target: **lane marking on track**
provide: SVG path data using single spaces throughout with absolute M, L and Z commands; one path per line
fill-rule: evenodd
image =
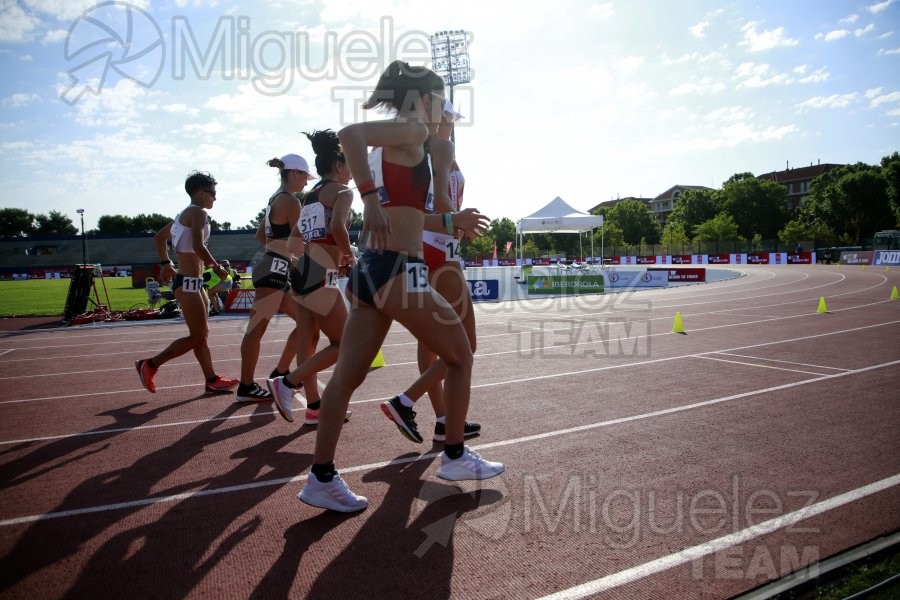
M 730 352 L 786 343 L 790 343 L 892 325 L 900 323 L 900 319 L 848 329 L 757 344 L 729 348 L 701 353 L 695 353 L 637 362 L 546 375 L 481 384 L 472 384 L 471 390 L 557 377 L 565 377 L 608 370 L 633 367 L 701 356 L 709 354 L 726 354 Z M 0 401 L 0 405 L 15 404 L 40 401 L 49 401 L 98 396 L 137 393 L 146 393 L 142 387 L 126 390 L 120 390 L 79 394 Z M 180 389 L 194 387 L 200 384 L 187 384 L 174 386 L 158 386 L 158 390 Z M 492 353 L 477 354 L 475 358 L 508 354 L 518 352 L 517 350 Z M 361 404 L 384 401 L 384 397 L 373 399 L 354 401 L 350 404 Z M 80 434 L 67 434 L 43 439 L 56 439 Z M 679 335 L 670 332 L 659 334 L 651 334 L 651 337 L 663 335 Z M 19 442 L 5 442 L 0 439 L 0 445 Z M 707 329 L 715 329 L 721 326 L 715 326 Z M 330 369 L 321 373 L 330 373 Z M 416 364 L 409 362 L 400 364 Z M 232 418 L 242 418 L 237 416 Z
M 900 473 L 838 495 L 787 514 L 760 523 L 739 531 L 682 550 L 633 567 L 543 597 L 538 600 L 575 600 L 609 590 L 688 563 L 722 550 L 742 544 L 759 537 L 770 534 L 797 523 L 900 485 Z
M 0 351 L 0 356 L 3 356 L 16 350 L 18 349 L 14 348 L 11 348 L 6 350 Z
M 506 440 L 471 446 L 475 450 L 515 445 L 643 420 L 684 412 L 691 410 L 792 388 L 837 378 L 841 378 L 883 368 L 900 365 L 900 360 L 859 368 L 850 372 L 827 375 L 791 383 L 759 389 L 682 406 L 668 408 L 646 413 Z M 39 521 L 104 512 L 179 501 L 196 497 L 238 492 L 265 486 L 280 486 L 305 479 L 306 473 L 292 477 L 270 480 L 164 496 L 155 497 L 104 505 L 32 515 L 0 520 L 0 527 L 19 525 Z M 389 466 L 424 460 L 432 460 L 441 454 L 437 452 L 401 459 L 354 466 L 340 469 L 343 474 L 368 471 Z
M 801 366 L 811 367 L 819 369 L 824 369 L 838 371 L 849 371 L 852 369 L 841 368 L 815 364 L 804 363 L 793 361 L 789 361 L 751 356 L 728 352 L 720 352 L 719 354 L 763 361 L 767 362 L 771 362 Z
M 732 364 L 741 365 L 759 368 L 765 368 L 775 370 L 819 376 L 824 374 L 823 373 L 775 366 L 723 358 L 712 355 L 700 355 L 695 358 L 716 361 Z

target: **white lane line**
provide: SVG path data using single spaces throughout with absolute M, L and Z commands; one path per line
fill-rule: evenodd
M 743 361 L 732 360 L 711 355 L 702 355 L 695 358 L 722 362 L 759 368 L 765 368 L 775 370 L 812 375 L 823 375 L 819 372 L 806 371 L 797 369 L 793 369 Z
M 819 369 L 824 369 L 838 371 L 849 371 L 852 369 L 841 368 L 815 364 L 804 363 L 793 361 L 789 361 L 752 356 L 748 356 L 740 354 L 727 352 L 721 352 L 720 354 L 737 357 L 751 359 L 759 360 L 767 362 L 771 362 L 801 366 L 811 367 Z
M 849 491 L 825 500 L 733 533 L 708 541 L 633 567 L 543 597 L 538 600 L 575 600 L 622 586 L 658 573 L 683 565 L 719 551 L 742 544 L 759 537 L 773 533 L 802 521 L 860 500 L 866 497 L 892 488 L 900 484 L 900 473 Z
M 6 350 L 0 351 L 0 356 L 3 356 L 16 350 L 18 349 L 14 348 L 11 348 Z
M 678 413 L 763 394 L 789 389 L 803 385 L 844 377 L 877 369 L 900 365 L 900 360 L 861 368 L 851 372 L 825 375 L 811 379 L 750 391 L 682 406 L 674 407 L 631 416 L 501 441 L 471 446 L 476 450 L 514 445 L 642 420 Z M 304 475 L 298 475 L 293 477 L 270 480 L 164 496 L 146 498 L 125 502 L 19 517 L 0 521 L 0 527 L 28 523 L 37 521 L 151 505 L 166 502 L 172 502 L 196 497 L 236 492 L 267 486 L 279 486 L 304 479 Z M 422 460 L 432 460 L 441 453 L 439 452 L 388 461 L 354 466 L 340 469 L 341 473 L 351 473 L 370 470 Z

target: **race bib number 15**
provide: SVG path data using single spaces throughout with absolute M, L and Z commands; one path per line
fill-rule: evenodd
M 407 292 L 417 292 L 422 293 L 431 291 L 428 279 L 428 266 L 424 263 L 409 263 L 406 268 L 407 286 L 406 285 Z

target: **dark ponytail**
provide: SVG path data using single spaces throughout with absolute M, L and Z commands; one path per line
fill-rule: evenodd
M 309 140 L 315 155 L 315 165 L 318 175 L 323 177 L 332 172 L 335 162 L 339 162 L 346 163 L 346 161 L 336 133 L 330 129 L 310 132 L 303 132 Z
M 420 97 L 432 92 L 444 92 L 444 82 L 442 78 L 431 70 L 423 66 L 412 66 L 405 62 L 397 60 L 391 63 L 379 79 L 375 89 L 367 101 L 362 106 L 365 110 L 381 106 L 391 108 L 399 112 L 411 110 Z

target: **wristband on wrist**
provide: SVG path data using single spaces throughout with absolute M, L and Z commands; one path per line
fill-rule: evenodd
M 448 234 L 453 234 L 454 230 L 452 219 L 452 213 L 443 213 L 443 221 L 444 227 Z
M 361 197 L 376 191 L 376 186 L 373 181 L 369 181 L 358 185 L 357 189 Z
M 170 260 L 163 260 L 165 261 L 160 261 L 159 265 L 162 266 L 168 265 L 172 265 L 174 263 Z
M 373 189 L 361 194 L 361 198 L 363 198 L 368 195 L 377 194 L 377 189 Z

